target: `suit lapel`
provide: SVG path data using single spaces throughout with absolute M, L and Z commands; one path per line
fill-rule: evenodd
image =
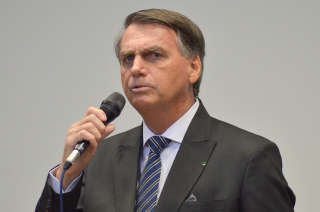
M 172 166 L 161 194 L 158 202 L 158 206 L 155 212 L 172 212 L 177 211 L 183 202 L 191 192 L 194 185 L 197 181 L 205 167 L 205 166 L 211 155 L 217 143 L 215 138 L 212 137 L 215 126 L 202 104 L 200 106 L 193 120 L 192 121 L 184 138 L 178 153 Z
M 138 127 L 134 132 L 124 138 L 120 143 L 118 147 L 118 150 L 115 154 L 113 163 L 114 169 L 115 195 L 116 211 L 135 211 L 135 203 L 137 180 L 137 175 L 139 172 L 139 157 L 140 147 L 142 140 L 142 128 Z

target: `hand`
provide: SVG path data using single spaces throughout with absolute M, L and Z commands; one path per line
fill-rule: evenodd
M 99 145 L 103 139 L 113 132 L 115 128 L 113 124 L 104 125 L 103 122 L 107 120 L 105 113 L 100 109 L 94 107 L 90 107 L 85 115 L 82 119 L 71 126 L 67 134 L 62 161 L 59 167 L 56 172 L 56 176 L 60 181 L 63 168 L 66 159 L 73 150 L 76 144 L 80 141 L 86 140 L 90 142 L 90 144 L 86 150 L 81 156 L 70 168 L 65 174 L 63 182 L 63 188 L 66 189 L 73 179 L 79 176 L 83 170 L 89 163 L 92 159 Z

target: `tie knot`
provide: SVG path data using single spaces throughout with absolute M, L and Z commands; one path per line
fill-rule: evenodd
M 161 153 L 162 150 L 167 147 L 167 146 L 171 141 L 171 140 L 162 136 L 154 136 L 150 138 L 149 138 L 147 142 L 150 147 L 152 152 L 157 154 Z

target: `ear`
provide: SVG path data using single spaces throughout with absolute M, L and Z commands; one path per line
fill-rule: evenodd
M 192 84 L 194 84 L 199 78 L 201 74 L 202 64 L 199 56 L 195 56 L 190 59 L 190 65 L 189 78 L 189 82 Z

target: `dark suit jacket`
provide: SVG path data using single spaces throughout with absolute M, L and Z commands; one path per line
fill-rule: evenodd
M 277 146 L 266 139 L 243 130 L 231 125 L 210 117 L 201 103 L 199 108 L 188 129 L 166 181 L 157 206 L 156 212 L 237 212 L 289 212 L 294 211 L 295 197 L 288 185 L 283 175 L 281 157 Z M 133 129 L 109 138 L 101 144 L 95 157 L 85 171 L 82 180 L 73 191 L 64 195 L 65 212 L 74 211 L 97 212 L 133 212 L 135 207 L 135 201 L 137 181 L 139 174 L 139 157 L 142 146 L 142 126 Z M 58 196 L 47 184 L 37 205 L 36 211 L 58 211 Z M 191 194 L 194 198 L 189 198 Z

